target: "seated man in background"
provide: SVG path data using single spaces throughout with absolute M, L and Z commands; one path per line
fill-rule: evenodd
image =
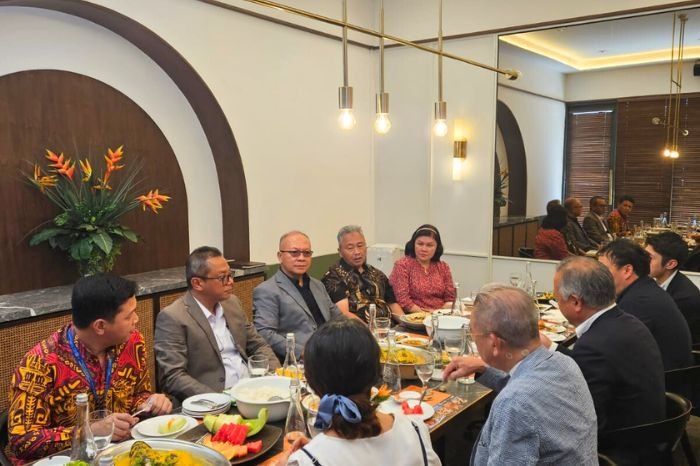
M 240 379 L 250 375 L 246 363 L 249 357 L 257 354 L 268 358 L 270 369 L 279 368 L 279 363 L 270 348 L 247 318 L 239 299 L 233 295 L 233 277 L 227 261 L 217 248 L 203 246 L 194 250 L 187 259 L 185 270 L 188 290 L 183 296 L 158 313 L 155 330 L 155 351 L 158 364 L 158 377 L 161 389 L 181 401 L 193 395 L 210 392 L 219 392 L 234 385 Z
M 687 322 L 671 297 L 649 277 L 650 267 L 650 255 L 641 246 L 627 239 L 619 239 L 609 243 L 599 251 L 599 261 L 609 269 L 614 280 L 618 306 L 624 311 L 636 317 L 648 327 L 660 350 L 665 371 L 687 367 L 692 363 L 690 331 Z
M 72 291 L 72 322 L 32 348 L 25 356 L 13 374 L 10 388 L 8 422 L 10 448 L 19 464 L 47 456 L 70 447 L 76 412 L 75 398 L 78 393 L 88 393 L 89 410 L 108 409 L 114 413 L 114 442 L 129 438 L 131 427 L 139 421 L 129 414 L 144 408 L 154 415 L 168 414 L 173 406 L 165 395 L 152 393 L 143 337 L 136 328 L 138 317 L 136 313 L 136 284 L 123 278 L 107 274 L 98 274 L 79 279 Z
M 597 249 L 595 245 L 591 242 L 583 228 L 579 222 L 578 219 L 582 212 L 582 204 L 578 199 L 572 197 L 565 199 L 564 206 L 567 212 L 567 223 L 563 231 L 565 238 L 570 238 L 575 246 L 575 251 L 570 251 L 576 254 L 582 255 L 589 250 Z
M 603 244 L 613 240 L 613 238 L 609 231 L 608 221 L 605 216 L 605 212 L 607 208 L 607 203 L 604 197 L 598 196 L 593 196 L 589 202 L 590 212 L 583 218 L 583 228 L 589 239 L 597 249 Z
M 615 305 L 615 285 L 610 271 L 601 263 L 589 258 L 573 257 L 562 261 L 557 267 L 554 279 L 554 294 L 561 311 L 568 321 L 576 327 L 577 341 L 572 351 L 552 343 L 542 335 L 543 344 L 551 349 L 556 349 L 572 357 L 580 367 L 592 395 L 596 410 L 599 430 L 604 431 L 659 421 L 665 417 L 664 382 L 664 370 L 659 348 L 647 327 L 633 315 L 624 312 Z
M 631 234 L 631 228 L 628 222 L 628 218 L 632 211 L 635 203 L 634 199 L 630 196 L 622 195 L 618 201 L 617 208 L 612 211 L 608 217 L 608 226 L 611 234 L 618 238 L 623 236 L 627 236 Z
M 686 262 L 689 253 L 687 244 L 682 237 L 673 232 L 664 232 L 657 235 L 651 235 L 647 237 L 645 250 L 650 254 L 650 275 L 672 298 L 685 318 L 689 326 L 693 343 L 700 343 L 700 289 L 687 277 L 679 271 L 681 266 Z
M 475 372 L 482 372 L 477 381 L 499 391 L 493 402 L 489 415 L 474 446 L 470 465 L 498 465 L 543 464 L 581 466 L 598 464 L 596 418 L 593 401 L 580 369 L 574 361 L 561 354 L 549 351 L 540 344 L 538 326 L 538 311 L 529 295 L 517 288 L 496 285 L 485 289 L 477 295 L 471 317 L 471 331 L 481 357 L 457 357 L 445 368 L 444 377 L 454 379 Z
M 297 358 L 301 357 L 305 343 L 317 328 L 330 319 L 343 315 L 340 309 L 333 303 L 324 286 L 320 281 L 308 275 L 312 255 L 311 244 L 307 235 L 298 231 L 291 231 L 281 236 L 277 255 L 280 265 L 279 270 L 270 278 L 255 288 L 253 294 L 254 323 L 257 329 L 281 360 L 286 356 L 286 333 L 295 333 L 295 354 Z
M 323 277 L 322 281 L 332 300 L 342 312 L 367 323 L 369 319 L 368 309 L 370 304 L 375 304 L 377 309 L 377 316 L 393 316 L 398 318 L 405 313 L 397 302 L 387 276 L 381 271 L 366 263 L 367 253 L 367 245 L 361 227 L 353 225 L 349 225 L 340 229 L 337 236 L 338 244 L 338 251 L 341 257 L 338 263 L 332 265 Z

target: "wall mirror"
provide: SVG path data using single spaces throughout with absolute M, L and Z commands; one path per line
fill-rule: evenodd
M 494 185 L 494 222 L 493 255 L 518 257 L 521 247 L 533 247 L 539 218 L 544 214 L 548 200 L 576 196 L 583 202 L 585 216 L 591 195 L 605 196 L 611 205 L 622 194 L 634 195 L 636 203 L 631 222 L 648 221 L 662 212 L 668 212 L 673 221 L 686 222 L 695 215 L 700 216 L 700 128 L 700 87 L 700 9 L 686 9 L 499 36 L 499 67 L 521 69 L 522 77 L 516 81 L 499 80 Z M 678 52 L 680 22 L 677 18 L 673 35 L 674 15 L 686 14 L 681 93 L 676 105 L 669 106 L 669 93 L 675 94 L 675 88 L 670 89 L 672 38 Z M 678 121 L 679 159 L 665 159 L 662 154 L 669 130 L 673 135 L 674 121 Z

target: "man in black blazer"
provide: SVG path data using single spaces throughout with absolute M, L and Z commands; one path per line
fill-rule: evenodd
M 688 257 L 688 246 L 681 236 L 673 232 L 665 232 L 657 235 L 648 236 L 645 249 L 650 255 L 650 275 L 673 299 L 688 323 L 690 330 L 693 344 L 700 343 L 700 290 L 690 279 L 680 272 L 680 268 L 686 261 Z
M 665 292 L 649 277 L 650 265 L 650 256 L 641 246 L 627 239 L 619 239 L 609 243 L 598 252 L 598 260 L 610 270 L 614 280 L 618 306 L 624 311 L 635 316 L 647 326 L 659 346 L 665 371 L 691 366 L 692 362 L 690 330 L 686 321 L 670 295 Z
M 592 395 L 598 420 L 598 431 L 604 431 L 659 421 L 665 418 L 664 371 L 660 353 L 653 337 L 645 325 L 635 317 L 620 310 L 615 304 L 615 288 L 613 278 L 608 269 L 593 259 L 581 257 L 569 257 L 559 264 L 554 279 L 554 294 L 563 315 L 575 326 L 578 339 L 572 351 L 559 346 L 557 350 L 572 357 L 580 367 Z M 543 335 L 543 344 L 551 349 L 556 347 Z

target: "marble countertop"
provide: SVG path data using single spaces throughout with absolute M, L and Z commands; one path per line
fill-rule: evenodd
M 0 323 L 8 322 L 67 310 L 71 308 L 70 304 L 72 289 L 72 285 L 54 287 L 3 295 L 0 295 Z M 186 284 L 184 266 L 125 276 L 138 284 L 137 296 L 148 295 L 171 290 L 185 288 Z

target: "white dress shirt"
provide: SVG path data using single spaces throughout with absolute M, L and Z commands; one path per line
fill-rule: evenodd
M 667 289 L 670 283 L 675 277 L 678 272 L 678 270 L 676 270 L 662 283 L 659 284 L 659 285 L 663 290 L 667 291 Z
M 215 313 L 213 314 L 200 302 L 194 298 L 210 325 L 214 334 L 223 363 L 225 371 L 225 388 L 231 387 L 237 383 L 242 378 L 248 377 L 249 373 L 245 362 L 235 346 L 233 336 L 227 326 L 223 313 L 223 309 L 219 302 L 215 307 Z
M 609 306 L 596 312 L 583 322 L 574 329 L 577 335 L 577 338 L 580 338 L 592 325 L 603 313 L 615 307 L 617 303 L 614 303 Z M 558 343 L 552 342 L 549 348 L 550 351 L 554 351 L 558 348 Z

